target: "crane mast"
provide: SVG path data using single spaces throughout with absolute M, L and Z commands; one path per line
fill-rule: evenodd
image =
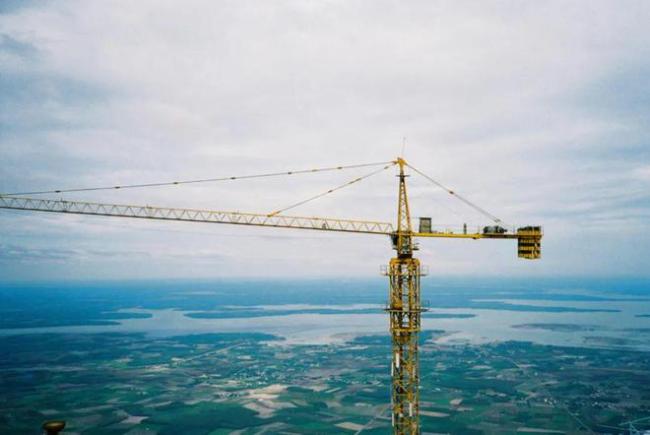
M 392 343 L 391 352 L 391 414 L 394 435 L 416 435 L 420 433 L 419 416 L 419 380 L 418 337 L 421 327 L 421 313 L 426 310 L 422 306 L 420 294 L 420 280 L 423 275 L 419 260 L 412 255 L 417 248 L 414 241 L 416 237 L 471 239 L 518 239 L 518 257 L 528 259 L 538 259 L 541 255 L 542 229 L 538 226 L 528 226 L 510 230 L 500 226 L 501 221 L 425 174 L 408 164 L 403 158 L 399 157 L 381 169 L 315 196 L 275 212 L 265 214 L 180 208 L 156 207 L 145 205 L 130 205 L 22 197 L 18 194 L 0 194 L 0 209 L 36 211 L 71 214 L 177 221 L 229 224 L 372 234 L 390 236 L 396 255 L 390 260 L 385 273 L 389 279 L 389 297 L 385 309 L 389 314 Z M 399 166 L 399 183 L 396 226 L 387 222 L 283 215 L 282 212 L 358 182 L 392 166 Z M 462 231 L 432 229 L 430 218 L 422 218 L 418 232 L 413 231 L 407 192 L 405 167 L 408 167 L 451 195 L 491 218 L 498 225 L 485 227 L 469 233 L 465 225 Z M 327 171 L 358 167 L 386 165 L 382 162 L 377 163 L 248 176 L 138 185 L 32 192 L 27 192 L 33 194 L 60 193 L 185 184 L 200 182 L 232 180 L 239 178 L 254 178 L 301 173 Z
M 394 434 L 419 434 L 419 384 L 418 337 L 422 309 L 420 294 L 420 281 L 421 271 L 419 259 L 413 257 L 414 246 L 406 184 L 405 161 L 399 157 L 399 181 L 397 231 L 391 235 L 396 256 L 390 260 L 387 272 L 389 279 L 389 301 L 386 309 L 389 314 L 392 340 L 392 354 L 391 371 L 392 375 L 391 400 L 392 423 Z

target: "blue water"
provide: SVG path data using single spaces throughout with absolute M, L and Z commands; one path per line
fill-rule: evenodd
M 296 343 L 323 343 L 350 339 L 358 335 L 387 333 L 387 320 L 382 310 L 387 297 L 387 284 L 384 279 L 283 280 L 132 281 L 7 284 L 0 285 L 0 335 L 9 335 L 34 332 L 143 332 L 162 335 L 214 332 L 254 332 L 271 333 Z M 616 347 L 650 350 L 650 307 L 650 281 L 641 279 L 496 279 L 425 278 L 422 284 L 422 295 L 431 310 L 423 318 L 423 329 L 443 330 L 448 333 L 439 340 L 449 343 L 518 340 L 558 345 Z

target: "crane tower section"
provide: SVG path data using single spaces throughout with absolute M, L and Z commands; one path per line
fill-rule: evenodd
M 419 260 L 413 257 L 414 245 L 412 235 L 410 213 L 406 188 L 405 162 L 400 158 L 398 162 L 399 166 L 399 183 L 397 231 L 391 235 L 396 256 L 390 260 L 387 272 L 389 279 L 389 299 L 387 309 L 390 319 L 390 328 L 392 339 L 392 354 L 391 371 L 392 375 L 391 394 L 391 406 L 393 430 L 395 434 L 419 434 L 419 384 L 418 337 L 422 309 L 420 293 L 420 283 L 421 269 Z

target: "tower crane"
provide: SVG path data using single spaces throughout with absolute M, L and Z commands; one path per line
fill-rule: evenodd
M 526 259 L 537 259 L 541 257 L 542 228 L 538 226 L 526 226 L 515 229 L 505 229 L 499 219 L 398 157 L 393 161 L 285 172 L 171 182 L 13 193 L 0 193 L 0 208 L 16 210 L 160 220 L 244 225 L 389 236 L 395 255 L 384 270 L 389 280 L 389 295 L 386 310 L 389 316 L 392 339 L 391 368 L 391 407 L 393 434 L 420 434 L 419 415 L 419 387 L 418 337 L 421 327 L 421 313 L 427 309 L 421 303 L 420 282 L 423 271 L 419 261 L 413 254 L 417 249 L 416 238 L 488 239 L 516 239 L 518 243 L 518 257 Z M 365 167 L 380 166 L 377 170 L 329 190 L 271 213 L 248 213 L 195 209 L 157 207 L 146 205 L 131 205 L 35 198 L 36 195 L 176 185 L 290 175 Z M 398 167 L 398 194 L 396 223 L 375 221 L 296 216 L 283 214 L 288 210 L 352 185 L 391 167 Z M 420 218 L 418 232 L 412 226 L 406 182 L 407 168 L 426 179 L 455 198 L 490 218 L 496 223 L 468 233 L 466 225 L 462 230 L 436 229 L 431 226 L 431 218 Z

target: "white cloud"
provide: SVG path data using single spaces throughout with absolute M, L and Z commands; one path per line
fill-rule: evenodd
M 646 193 L 650 157 L 648 111 L 641 98 L 650 81 L 641 71 L 649 71 L 650 7 L 647 2 L 508 2 L 249 2 L 99 2 L 33 3 L 0 16 L 2 89 L 0 191 L 132 183 L 227 175 L 391 159 L 400 152 L 402 135 L 408 138 L 406 158 L 510 223 L 542 223 L 546 229 L 545 259 L 539 264 L 515 263 L 514 246 L 428 242 L 422 257 L 441 273 L 513 273 L 517 274 L 638 273 L 650 250 L 650 242 L 637 240 L 647 227 L 650 202 Z M 146 231 L 150 224 L 47 217 L 41 222 L 70 231 L 65 235 L 31 225 L 25 215 L 3 213 L 0 220 L 19 231 L 4 235 L 8 243 L 35 248 L 82 243 L 85 250 L 101 244 L 109 232 L 113 250 L 162 251 L 172 243 L 182 252 L 211 252 L 207 242 L 228 253 L 212 271 L 206 266 L 199 274 L 323 274 L 369 274 L 390 255 L 387 241 L 366 242 L 364 238 L 327 237 L 285 233 L 289 239 L 262 238 L 274 230 L 170 229 Z M 336 185 L 346 178 L 340 174 L 333 177 L 308 176 L 264 182 L 70 196 L 74 198 L 267 212 Z M 395 180 L 387 174 L 295 211 L 299 214 L 360 218 L 394 219 Z M 431 215 L 441 223 L 475 222 L 480 217 L 413 177 L 411 190 L 414 214 Z M 171 274 L 166 261 L 176 264 L 173 274 L 195 274 L 195 260 L 171 253 L 167 261 L 154 257 L 132 260 L 141 266 L 134 274 Z M 121 275 L 123 269 L 103 263 L 77 272 L 91 276 L 98 270 Z M 608 244 L 587 254 L 574 248 L 588 238 Z M 613 250 L 624 259 L 614 266 L 605 261 Z M 237 237 L 219 237 L 232 231 Z

